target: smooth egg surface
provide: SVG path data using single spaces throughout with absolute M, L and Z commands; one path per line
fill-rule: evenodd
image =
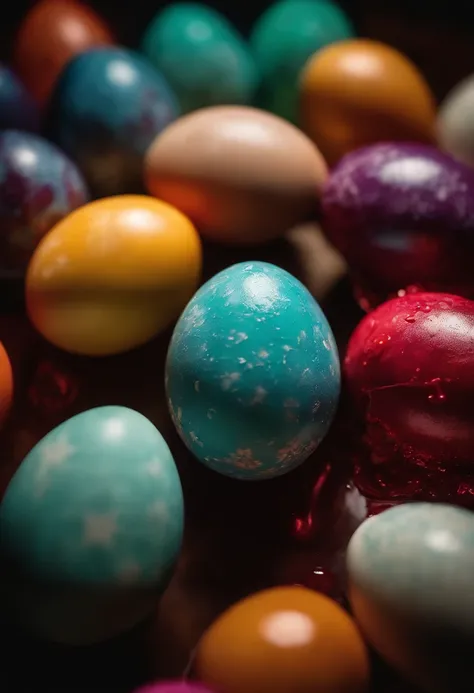
M 432 693 L 470 690 L 471 653 L 474 640 L 474 592 L 472 588 L 472 576 L 474 572 L 474 514 L 467 510 L 444 504 L 428 503 L 408 503 L 391 508 L 367 520 L 357 529 L 350 542 L 347 555 L 350 600 L 353 612 L 364 634 L 385 659 L 423 689 Z
M 459 160 L 470 166 L 474 167 L 474 73 L 454 87 L 441 104 L 438 114 L 437 127 L 439 144 L 447 151 Z
M 316 216 L 320 191 L 327 175 L 326 165 L 313 143 L 297 128 L 275 115 L 250 107 L 223 106 L 202 109 L 181 118 L 166 129 L 153 143 L 148 151 L 145 162 L 145 181 L 150 194 L 173 204 L 193 221 L 202 235 L 216 242 L 232 244 L 258 244 L 279 237 L 293 226 Z
M 188 112 L 207 106 L 226 104 L 247 104 L 251 102 L 259 82 L 256 64 L 243 38 L 224 16 L 215 10 L 203 4 L 190 2 L 175 2 L 158 13 L 147 28 L 142 44 L 143 51 L 153 65 L 161 71 L 178 97 L 182 112 Z
M 39 109 L 21 81 L 6 65 L 0 63 L 0 130 L 11 129 L 16 129 L 24 131 L 31 131 L 36 132 L 39 128 L 40 122 Z
M 175 328 L 167 356 L 166 379 L 170 410 L 177 429 L 187 446 L 201 462 L 220 473 L 240 479 L 262 479 L 284 474 L 301 464 L 316 448 L 328 431 L 337 406 L 340 384 L 340 369 L 337 349 L 331 329 L 320 307 L 307 290 L 296 278 L 276 266 L 261 262 L 249 262 L 235 265 L 218 274 L 201 287 L 183 312 Z
M 162 436 L 150 421 L 136 411 L 121 406 L 107 406 L 86 411 L 66 421 L 45 436 L 28 454 L 10 482 L 0 508 L 1 543 L 3 555 L 11 572 L 7 587 L 15 616 L 30 629 L 48 639 L 74 644 L 84 644 L 108 638 L 134 625 L 147 615 L 167 583 L 180 549 L 183 529 L 183 497 L 178 473 L 169 449 Z
M 201 270 L 201 244 L 196 229 L 186 217 L 170 205 L 147 196 L 124 195 L 102 199 L 84 206 L 55 226 L 36 249 L 29 265 L 26 280 L 26 299 L 28 313 L 33 324 L 44 337 L 57 346 L 71 352 L 97 356 L 123 352 L 143 344 L 168 326 L 179 314 L 198 286 Z
M 367 651 L 355 623 L 341 607 L 327 597 L 309 589 L 295 586 L 269 589 L 245 598 L 224 612 L 205 632 L 197 647 L 195 669 L 200 679 L 222 693 L 364 693 L 368 690 L 369 666 Z

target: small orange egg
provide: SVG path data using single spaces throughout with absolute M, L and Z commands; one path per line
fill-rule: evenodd
M 167 203 L 146 196 L 124 195 L 99 200 L 81 207 L 56 225 L 39 244 L 29 264 L 26 279 L 26 300 L 28 313 L 34 325 L 43 336 L 58 347 L 70 352 L 87 355 L 108 355 L 126 351 L 146 342 L 166 327 L 176 318 L 195 291 L 200 278 L 202 255 L 200 239 L 193 225 L 183 214 Z
M 13 397 L 13 373 L 9 357 L 2 343 L 0 341 L 0 426 L 3 424 L 9 413 L 11 408 Z
M 339 605 L 323 595 L 305 588 L 293 586 L 269 589 L 248 597 L 230 608 L 211 625 L 200 641 L 196 655 L 196 672 L 202 681 L 222 693 L 362 693 L 368 690 L 369 676 L 368 655 L 363 641 L 356 626 L 349 616 Z
M 356 39 L 337 42 L 315 53 L 307 63 L 301 75 L 300 90 L 300 113 L 301 127 L 318 147 L 328 162 L 333 165 L 345 154 L 357 148 L 379 141 L 415 141 L 430 142 L 434 141 L 436 111 L 435 100 L 426 81 L 413 63 L 399 51 L 385 44 L 370 40 Z

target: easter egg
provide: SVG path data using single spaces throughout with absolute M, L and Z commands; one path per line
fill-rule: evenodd
M 141 192 L 143 156 L 156 135 L 177 116 L 177 106 L 174 96 L 162 76 L 140 55 L 122 48 L 104 47 L 91 50 L 78 56 L 70 62 L 63 72 L 55 89 L 49 114 L 49 129 L 52 137 L 78 164 L 95 195 L 100 196 L 122 193 Z
M 262 83 L 260 99 L 262 107 L 293 122 L 299 122 L 299 91 L 298 86 L 300 73 L 308 59 L 317 51 L 334 42 L 350 38 L 353 34 L 353 29 L 348 18 L 337 4 L 326 0 L 280 0 L 269 7 L 256 22 L 251 33 L 250 44 L 262 74 Z
M 446 291 L 463 295 L 474 295 L 472 264 L 474 257 L 474 172 L 432 146 L 402 143 L 374 144 L 349 154 L 332 171 L 322 195 L 322 225 L 329 238 L 346 258 L 360 305 L 367 310 L 401 290 L 416 286 L 427 290 Z
M 428 693 L 469 692 L 472 688 L 472 644 L 474 640 L 474 592 L 471 587 L 474 568 L 474 513 L 444 504 L 410 503 L 391 508 L 365 521 L 355 532 L 348 547 L 347 560 L 350 602 L 355 616 L 364 634 L 376 650 L 392 665 Z
M 72 57 L 95 46 L 111 44 L 113 40 L 109 29 L 103 21 L 90 7 L 74 0 L 39 0 L 26 15 L 20 27 L 14 46 L 14 65 L 27 88 L 40 104 L 44 105 L 50 96 L 60 72 Z
M 214 693 L 211 689 L 197 682 L 181 679 L 181 680 L 150 683 L 137 689 L 134 693 Z
M 356 626 L 346 612 L 335 602 L 323 595 L 302 587 L 278 587 L 257 593 L 232 606 L 217 619 L 204 634 L 197 647 L 195 665 L 198 677 L 221 693 L 286 693 L 291 690 L 300 693 L 362 693 L 368 690 L 369 667 L 366 649 Z
M 82 176 L 73 162 L 54 145 L 37 135 L 18 131 L 5 131 L 0 134 L 0 227 L 1 231 L 0 250 L 0 266 L 4 274 L 13 273 L 23 273 L 33 252 L 44 235 L 59 221 L 88 200 L 88 192 Z
M 301 75 L 300 123 L 303 129 L 319 147 L 324 157 L 332 166 L 345 154 L 359 147 L 382 141 L 409 141 L 432 142 L 434 138 L 435 118 L 436 114 L 434 98 L 425 80 L 414 65 L 402 54 L 390 46 L 371 40 L 354 39 L 335 43 L 317 52 L 307 63 Z
M 219 273 L 200 288 L 183 312 L 175 328 L 169 348 L 166 366 L 166 382 L 171 414 L 180 436 L 194 455 L 208 467 L 225 475 L 241 479 L 262 479 L 281 475 L 297 467 L 313 452 L 327 433 L 337 406 L 340 384 L 340 372 L 337 348 L 329 325 L 317 302 L 297 279 L 278 267 L 262 262 L 249 262 L 235 265 Z
M 0 426 L 2 426 L 10 411 L 13 399 L 13 375 L 11 363 L 7 353 L 2 343 L 0 341 Z
M 474 168 L 474 73 L 455 86 L 442 103 L 439 110 L 437 123 L 438 137 L 440 145 L 457 159 Z
M 38 107 L 21 82 L 13 72 L 5 65 L 0 63 L 0 130 L 12 129 L 16 129 L 24 131 L 38 131 L 40 122 Z
M 166 203 L 143 196 L 118 196 L 93 202 L 76 211 L 54 227 L 38 246 L 29 265 L 26 280 L 26 302 L 30 319 L 43 336 L 57 346 L 71 352 L 89 355 L 105 355 L 122 352 L 143 344 L 169 325 L 177 316 L 192 295 L 199 281 L 201 268 L 201 245 L 196 230 L 186 217 Z
M 183 113 L 203 107 L 223 104 L 246 104 L 251 102 L 258 84 L 258 74 L 254 60 L 244 40 L 223 15 L 203 4 L 189 2 L 178 2 L 170 5 L 158 13 L 147 28 L 142 44 L 143 51 L 150 61 L 165 77 L 178 97 Z
M 293 126 L 274 115 L 249 107 L 220 106 L 204 109 L 185 116 L 170 126 L 154 141 L 147 154 L 145 164 L 145 180 L 151 194 L 172 204 L 189 216 L 204 236 L 214 241 L 239 244 L 251 244 L 260 243 L 280 236 L 291 227 L 316 215 L 319 193 L 326 176 L 326 166 L 317 149 L 306 136 Z
M 381 498 L 413 498 L 451 500 L 461 503 L 474 501 L 474 368 L 474 301 L 443 293 L 415 293 L 396 298 L 381 305 L 360 322 L 349 341 L 344 364 L 345 381 L 365 427 L 370 454 L 361 460 L 356 471 L 356 481 L 369 495 Z
M 0 507 L 1 547 L 9 572 L 4 573 L 6 593 L 12 612 L 22 625 L 40 636 L 54 641 L 71 644 L 87 644 L 109 638 L 133 626 L 147 616 L 156 605 L 157 597 L 167 584 L 180 549 L 183 529 L 183 500 L 179 476 L 169 449 L 162 436 L 150 421 L 136 411 L 121 406 L 107 406 L 88 410 L 66 421 L 46 435 L 28 454 L 11 480 Z

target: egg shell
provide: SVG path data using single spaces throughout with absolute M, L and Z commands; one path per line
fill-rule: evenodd
M 13 372 L 9 357 L 2 343 L 0 341 L 0 426 L 2 426 L 10 412 L 13 400 L 14 389 Z
M 438 112 L 437 129 L 439 144 L 457 159 L 468 165 L 474 167 L 474 73 L 460 82 L 451 90 L 442 103 Z
M 84 179 L 74 163 L 54 145 L 35 134 L 10 130 L 0 132 L 0 227 L 2 232 L 0 246 L 0 266 L 4 274 L 10 273 L 23 275 L 33 252 L 44 235 L 59 221 L 66 217 L 69 213 L 87 202 L 89 195 Z
M 178 473 L 166 442 L 150 421 L 136 411 L 120 406 L 107 406 L 86 411 L 66 421 L 45 436 L 26 457 L 10 482 L 0 508 L 1 546 L 11 571 L 7 584 L 9 605 L 22 624 L 41 636 L 55 641 L 73 644 L 86 644 L 108 638 L 136 624 L 155 607 L 157 597 L 166 585 L 180 550 L 183 528 L 183 497 Z
M 26 300 L 29 317 L 42 335 L 57 346 L 71 352 L 97 356 L 122 352 L 143 344 L 169 325 L 178 315 L 194 292 L 199 282 L 201 267 L 201 246 L 199 237 L 191 222 L 176 209 L 165 203 L 149 197 L 129 195 L 108 198 L 85 205 L 55 226 L 38 246 L 29 265 L 26 280 Z
M 171 339 L 166 366 L 166 382 L 171 414 L 178 431 L 186 445 L 201 462 L 222 474 L 241 479 L 262 479 L 281 475 L 297 467 L 313 452 L 327 433 L 337 406 L 340 384 L 340 369 L 337 349 L 331 329 L 320 307 L 307 290 L 296 278 L 278 267 L 262 262 L 249 262 L 235 265 L 219 273 L 200 288 L 181 315 Z
M 357 408 L 366 425 L 367 437 L 374 465 L 373 471 L 386 482 L 377 487 L 377 494 L 390 495 L 397 476 L 406 481 L 405 495 L 424 493 L 427 498 L 438 493 L 448 494 L 452 491 L 468 498 L 470 488 L 474 490 L 474 468 L 472 458 L 474 447 L 474 302 L 454 295 L 431 293 L 416 293 L 396 298 L 381 305 L 360 322 L 350 339 L 344 363 L 344 376 Z
M 323 0 L 283 0 L 270 5 L 259 18 L 253 27 L 250 38 L 250 44 L 262 74 L 262 84 L 259 104 L 264 108 L 297 124 L 299 119 L 299 76 L 307 60 L 317 51 L 334 42 L 350 38 L 354 32 L 349 19 L 337 4 Z
M 302 72 L 300 82 L 300 123 L 302 128 L 317 145 L 330 165 L 334 165 L 343 155 L 355 149 L 375 142 L 392 140 L 428 142 L 434 142 L 436 111 L 435 100 L 426 81 L 413 63 L 399 51 L 383 43 L 364 39 L 353 39 L 334 43 L 317 52 L 309 59 Z
M 90 50 L 72 59 L 62 73 L 54 92 L 48 116 L 49 135 L 78 163 L 95 196 L 141 192 L 143 187 L 142 178 L 143 157 L 148 147 L 154 139 L 178 114 L 178 106 L 174 95 L 165 80 L 145 58 L 133 51 L 114 47 L 103 47 Z
M 28 92 L 23 84 L 13 72 L 5 65 L 0 63 L 0 130 L 11 129 L 17 129 L 25 131 L 37 131 L 39 128 L 40 119 L 38 107 Z
M 207 106 L 225 104 L 246 104 L 251 102 L 259 82 L 256 64 L 243 38 L 221 13 L 203 4 L 189 2 L 176 2 L 160 11 L 147 27 L 142 43 L 142 50 L 154 66 L 161 71 L 177 95 L 183 113 Z
M 414 285 L 429 291 L 444 291 L 464 295 L 474 295 L 474 283 L 471 269 L 474 256 L 474 171 L 456 161 L 450 156 L 430 146 L 405 143 L 382 143 L 363 148 L 347 155 L 332 171 L 322 194 L 323 227 L 329 238 L 345 257 L 349 265 L 362 307 L 368 309 L 402 289 Z
M 302 587 L 279 587 L 260 592 L 242 600 L 222 614 L 204 634 L 197 647 L 195 668 L 199 678 L 222 693 L 287 693 L 292 690 L 301 693 L 362 693 L 368 690 L 369 666 L 366 649 L 356 626 L 346 612 L 335 602 L 321 594 Z
M 135 693 L 214 693 L 211 689 L 204 685 L 198 682 L 181 679 L 181 680 L 150 683 L 136 690 Z
M 63 68 L 72 57 L 95 46 L 113 44 L 113 38 L 109 29 L 102 19 L 88 5 L 72 0 L 42 0 L 35 3 L 23 20 L 15 40 L 13 61 L 18 73 L 31 93 L 41 105 L 45 105 L 50 97 L 56 81 Z
M 367 520 L 355 532 L 348 547 L 347 560 L 350 599 L 353 612 L 365 636 L 386 660 L 424 690 L 433 693 L 467 692 L 472 690 L 472 644 L 474 640 L 474 592 L 472 588 L 472 577 L 474 570 L 474 514 L 466 510 L 443 504 L 411 503 L 391 508 Z
M 246 107 L 221 106 L 203 109 L 179 119 L 156 139 L 147 153 L 145 164 L 145 178 L 149 193 L 174 205 L 192 219 L 202 235 L 214 241 L 239 244 L 256 244 L 280 236 L 291 227 L 316 214 L 319 194 L 327 173 L 324 161 L 310 140 L 292 125 L 273 115 L 257 109 Z

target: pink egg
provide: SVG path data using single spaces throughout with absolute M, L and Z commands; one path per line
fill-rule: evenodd
M 215 693 L 206 686 L 192 681 L 180 680 L 175 680 L 173 681 L 161 681 L 148 684 L 136 690 L 134 693 Z

